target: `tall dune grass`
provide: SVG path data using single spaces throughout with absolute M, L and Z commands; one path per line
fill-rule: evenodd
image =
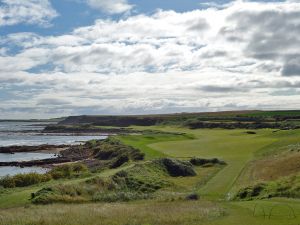
M 118 203 L 116 204 L 89 204 L 67 205 L 56 204 L 47 206 L 31 206 L 23 208 L 2 210 L 0 213 L 0 225 L 118 225 L 143 225 L 186 225 L 201 224 L 201 222 L 214 219 L 224 215 L 224 211 L 213 203 L 197 201 L 157 202 L 148 201 L 146 202 L 136 202 L 129 204 Z

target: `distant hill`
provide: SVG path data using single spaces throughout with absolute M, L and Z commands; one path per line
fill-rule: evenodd
M 88 124 L 96 126 L 111 126 L 126 127 L 134 125 L 139 126 L 149 126 L 162 124 L 167 125 L 180 125 L 187 126 L 191 128 L 251 128 L 281 128 L 300 125 L 300 110 L 282 111 L 271 111 L 247 110 L 245 111 L 230 111 L 214 112 L 192 113 L 159 114 L 155 115 L 120 115 L 122 116 L 95 115 L 70 116 L 59 122 L 59 125 L 81 125 Z
M 0 122 L 60 122 L 66 119 L 68 117 L 62 117 L 60 118 L 43 119 L 0 119 Z

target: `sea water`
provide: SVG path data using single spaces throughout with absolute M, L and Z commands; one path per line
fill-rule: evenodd
M 104 139 L 107 137 L 101 135 L 85 136 L 81 136 L 70 134 L 44 134 L 40 132 L 50 123 L 30 122 L 0 122 L 0 147 L 6 146 L 19 145 L 25 145 L 32 146 L 46 144 L 52 145 L 71 144 L 76 144 L 90 140 L 95 139 Z M 25 161 L 36 160 L 52 158 L 57 156 L 54 154 L 44 153 L 26 152 L 27 153 L 4 154 L 0 152 L 0 162 Z M 7 175 L 14 175 L 20 173 L 29 173 L 31 172 L 44 173 L 48 170 L 40 167 L 27 167 L 23 168 L 17 167 L 0 167 L 0 177 Z

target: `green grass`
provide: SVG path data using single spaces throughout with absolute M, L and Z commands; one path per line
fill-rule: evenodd
M 271 129 L 256 130 L 256 134 L 247 135 L 246 130 L 234 129 L 236 130 L 210 129 L 203 129 L 193 130 L 177 127 L 151 127 L 151 129 L 156 129 L 167 132 L 182 132 L 190 135 L 194 137 L 193 139 L 179 140 L 171 140 L 155 139 L 148 141 L 141 137 L 133 137 L 132 143 L 139 143 L 135 146 L 146 152 L 155 152 L 157 157 L 166 155 L 173 157 L 183 158 L 196 156 L 200 157 L 209 158 L 216 157 L 227 162 L 227 166 L 208 181 L 206 185 L 199 190 L 200 194 L 211 199 L 222 199 L 231 198 L 240 187 L 235 185 L 236 181 L 242 173 L 247 164 L 252 160 L 258 157 L 261 157 L 267 153 L 275 151 L 284 146 L 295 143 L 299 140 L 300 130 L 291 130 L 275 132 Z
M 168 225 L 193 225 L 200 224 L 206 221 L 210 221 L 223 216 L 223 211 L 219 206 L 210 202 L 194 202 L 190 201 L 168 202 L 159 202 L 148 200 L 139 202 L 129 203 L 98 204 L 64 205 L 60 204 L 56 205 L 42 206 L 31 206 L 28 208 L 22 208 L 3 210 L 0 213 L 0 225 L 84 225 Z
M 113 175 L 114 174 L 119 171 L 125 169 L 130 168 L 134 165 L 126 165 L 119 168 L 115 169 L 106 170 L 99 174 L 94 174 L 88 177 L 74 179 L 68 180 L 70 179 L 62 180 L 52 180 L 49 182 L 44 183 L 35 185 L 29 187 L 21 188 L 6 189 L 2 190 L 0 188 L 0 209 L 18 207 L 30 204 L 31 203 L 30 199 L 31 193 L 34 193 L 43 188 L 51 185 L 64 184 L 77 184 L 91 178 L 95 177 L 99 177 L 106 178 Z
M 145 153 L 145 159 L 147 160 L 161 157 L 165 157 L 169 155 L 159 150 L 157 150 L 151 147 L 150 144 L 165 142 L 177 141 L 186 140 L 190 140 L 194 138 L 191 136 L 186 135 L 170 134 L 150 134 L 148 135 L 135 135 L 117 136 L 117 138 L 126 144 L 139 149 L 144 153 Z
M 27 208 L 15 208 L 29 203 L 30 193 L 38 190 L 44 185 L 38 185 L 20 189 L 14 189 L 0 195 L 0 208 L 15 207 L 11 209 L 4 209 L 0 211 L 0 225 L 5 224 L 15 225 L 20 224 L 42 225 L 70 224 L 74 225 L 79 224 L 105 224 L 158 225 L 162 224 L 167 225 L 197 224 L 214 225 L 295 225 L 300 224 L 300 201 L 293 199 L 276 198 L 268 200 L 240 201 L 223 201 L 234 195 L 239 189 L 241 184 L 238 182 L 249 162 L 283 150 L 289 146 L 300 142 L 300 130 L 291 130 L 274 132 L 270 129 L 255 130 L 256 134 L 248 134 L 243 130 L 202 129 L 192 130 L 180 127 L 153 126 L 148 129 L 170 132 L 186 133 L 186 135 L 168 134 L 163 133 L 125 136 L 117 136 L 122 142 L 139 149 L 146 154 L 146 160 L 162 157 L 171 157 L 184 159 L 193 157 L 208 158 L 215 157 L 226 162 L 226 166 L 218 169 L 214 168 L 196 169 L 198 176 L 189 178 L 167 178 L 176 186 L 172 189 L 167 189 L 158 193 L 164 195 L 164 191 L 175 192 L 198 192 L 202 200 L 193 202 L 175 199 L 174 201 L 158 200 L 151 200 L 135 201 L 130 203 L 65 205 L 31 206 Z M 274 206 L 284 207 L 287 205 L 291 206 L 298 216 L 294 219 L 287 219 L 285 213 L 285 209 L 279 210 L 275 216 L 267 219 L 260 215 L 252 216 L 255 205 L 269 213 Z M 92 176 L 109 177 L 121 169 L 109 170 Z M 79 183 L 84 179 L 75 179 L 62 182 Z M 133 127 L 137 129 L 147 129 L 144 127 Z M 132 164 L 127 164 L 125 168 L 132 167 Z
M 184 130 L 181 131 L 192 133 L 196 138 L 193 140 L 187 140 L 167 142 L 155 143 L 148 146 L 164 154 L 175 157 L 195 157 L 193 156 L 208 158 L 216 157 L 225 161 L 228 165 L 207 183 L 200 191 L 201 194 L 212 198 L 224 198 L 230 191 L 235 181 L 238 177 L 247 163 L 253 158 L 254 153 L 267 146 L 277 140 L 266 135 L 272 132 L 269 130 L 261 130 L 255 135 L 246 134 L 244 130 L 222 130 L 216 129 L 210 130 L 206 129 L 202 130 Z
M 273 199 L 273 200 L 238 202 L 214 202 L 199 200 L 201 201 L 174 201 L 160 202 L 152 200 L 132 202 L 130 203 L 109 203 L 77 204 L 69 205 L 59 204 L 43 206 L 29 206 L 19 208 L 0 210 L 0 225 L 79 225 L 83 224 L 88 225 L 175 225 L 270 225 L 296 225 L 300 223 L 300 202 L 286 199 Z M 281 210 L 274 210 L 270 218 L 265 218 L 258 212 L 254 217 L 253 212 L 256 204 L 259 209 L 264 208 L 266 215 L 269 215 L 271 208 L 278 206 Z M 289 211 L 284 206 L 291 205 L 296 214 L 297 218 L 288 218 Z

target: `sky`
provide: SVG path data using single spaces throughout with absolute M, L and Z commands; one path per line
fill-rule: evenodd
M 300 0 L 272 1 L 245 1 L 157 0 L 0 0 L 0 119 L 52 118 L 71 115 L 96 114 L 105 115 L 219 111 L 260 109 L 271 110 L 300 109 Z

